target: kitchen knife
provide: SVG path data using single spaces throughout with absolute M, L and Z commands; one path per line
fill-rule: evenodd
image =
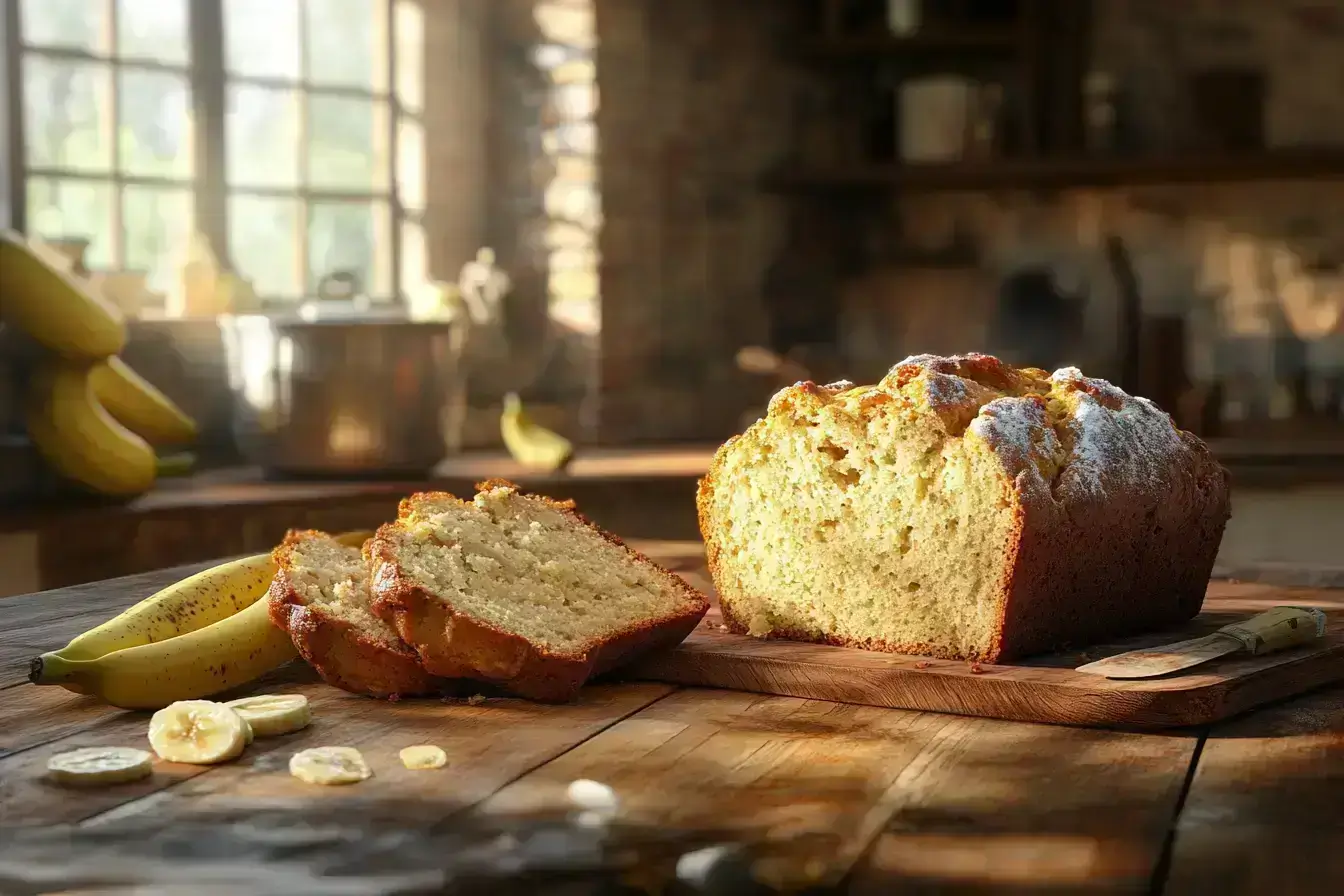
M 1258 656 L 1316 640 L 1324 636 L 1326 628 L 1326 615 L 1320 609 L 1288 606 L 1279 606 L 1244 621 L 1228 625 L 1207 636 L 1155 647 L 1131 651 L 1080 666 L 1074 671 L 1117 679 L 1141 679 L 1162 676 L 1235 654 Z

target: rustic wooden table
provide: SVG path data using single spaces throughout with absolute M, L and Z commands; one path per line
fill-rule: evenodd
M 149 780 L 104 790 L 71 792 L 43 781 L 44 762 L 56 751 L 96 744 L 145 745 L 146 716 L 26 682 L 28 660 L 200 565 L 0 600 L 0 893 L 422 893 L 453 885 L 461 892 L 618 892 L 670 873 L 678 855 L 713 843 L 747 843 L 762 875 L 797 881 L 808 877 L 844 892 L 1273 894 L 1344 893 L 1344 686 L 1333 687 L 1207 730 L 1144 734 L 1024 724 L 641 683 L 595 685 L 574 706 L 543 706 L 510 699 L 378 702 L 328 688 L 297 664 L 252 688 L 307 693 L 314 707 L 315 724 L 294 736 L 257 741 L 239 762 L 212 768 L 160 764 Z M 350 788 L 303 785 L 284 772 L 294 750 L 322 744 L 355 745 L 369 757 L 376 777 Z M 563 788 L 578 777 L 604 781 L 622 796 L 622 821 L 612 828 L 586 827 L 563 813 Z M 707 583 L 696 543 L 640 545 L 703 588 Z M 406 772 L 395 758 L 400 747 L 426 741 L 442 746 L 450 759 L 442 772 Z M 715 872 L 726 892 L 748 893 L 726 859 Z

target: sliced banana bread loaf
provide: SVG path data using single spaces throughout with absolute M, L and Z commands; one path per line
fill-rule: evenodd
M 389 622 L 417 650 L 425 668 L 434 674 L 488 681 L 531 699 L 560 701 L 571 698 L 590 676 L 609 670 L 651 648 L 675 645 L 689 634 L 708 609 L 708 600 L 681 580 L 578 515 L 571 504 L 525 494 L 510 482 L 482 482 L 473 501 L 465 502 L 445 493 L 419 493 L 402 502 L 398 522 L 383 526 L 366 548 L 373 570 L 374 611 Z
M 289 633 L 298 651 L 327 682 L 348 691 L 382 697 L 428 693 L 437 689 L 435 678 L 424 670 L 417 655 L 389 625 L 370 611 L 369 568 L 358 548 L 342 545 L 324 532 L 291 530 L 273 553 L 279 568 L 269 591 L 271 621 Z
M 720 448 L 697 493 L 700 524 L 726 624 L 742 633 L 954 658 L 1002 661 L 1177 623 L 1198 613 L 1229 513 L 1228 476 L 1197 437 L 1177 429 L 1156 405 L 1070 368 L 1054 372 L 1012 367 L 985 355 L 942 357 L 923 355 L 900 362 L 875 386 L 796 384 L 775 394 L 766 416 Z

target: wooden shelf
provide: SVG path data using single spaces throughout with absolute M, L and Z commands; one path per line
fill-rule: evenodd
M 875 164 L 816 169 L 789 167 L 779 169 L 766 177 L 767 188 L 782 192 L 846 189 L 896 188 L 904 192 L 939 192 L 998 189 L 1051 189 L 1344 178 L 1344 146 L 1272 150 L 1252 154 L 1115 158 L 1049 158 L 939 164 Z
M 935 56 L 944 54 L 977 53 L 1008 54 L 1019 48 L 1020 32 L 1014 29 L 991 29 L 993 30 L 932 32 L 901 37 L 887 34 L 857 34 L 815 39 L 804 44 L 801 48 L 802 54 L 809 58 L 827 61 Z

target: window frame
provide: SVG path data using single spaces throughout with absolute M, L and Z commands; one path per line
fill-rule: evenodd
M 192 193 L 192 221 L 222 263 L 232 269 L 228 209 L 231 196 L 287 199 L 298 204 L 300 225 L 295 235 L 301 290 L 298 296 L 260 295 L 264 305 L 288 308 L 307 297 L 316 272 L 309 270 L 309 217 L 313 202 L 361 203 L 373 208 L 382 203 L 387 211 L 386 258 L 390 294 L 379 294 L 374 283 L 363 284 L 373 300 L 403 302 L 402 231 L 406 226 L 424 227 L 423 210 L 408 210 L 400 199 L 399 124 L 407 118 L 423 123 L 422 112 L 405 108 L 398 87 L 396 0 L 377 0 L 385 24 L 381 52 L 383 87 L 313 84 L 304 65 L 296 79 L 229 73 L 226 62 L 224 0 L 184 0 L 187 12 L 187 60 L 184 65 L 124 57 L 112 46 L 106 55 L 75 48 L 32 46 L 23 41 L 21 4 L 14 0 L 0 9 L 0 55 L 5 92 L 0 97 L 0 115 L 8 128 L 8 139 L 0 150 L 0 166 L 7 196 L 0 194 L 0 213 L 8 211 L 8 221 L 0 221 L 15 231 L 26 232 L 28 221 L 27 185 L 32 178 L 51 178 L 109 185 L 114 191 L 111 243 L 114 259 L 123 259 L 126 240 L 123 201 L 125 186 L 184 189 Z M 116 87 L 121 69 L 163 72 L 186 77 L 194 125 L 192 171 L 186 178 L 129 174 L 124 169 L 114 124 L 110 170 L 101 173 L 29 164 L 25 130 L 24 59 L 32 56 L 72 63 L 107 65 L 113 85 L 110 114 L 118 122 Z M 229 86 L 249 86 L 293 91 L 299 100 L 299 182 L 295 187 L 230 187 L 227 181 L 227 93 Z M 308 183 L 306 111 L 312 96 L 358 99 L 385 106 L 386 186 L 355 191 L 314 188 Z M 301 58 L 307 54 L 307 16 L 301 13 L 306 0 L 282 0 L 300 5 L 298 38 Z M 98 0 L 105 8 L 108 27 L 115 30 L 117 0 Z

